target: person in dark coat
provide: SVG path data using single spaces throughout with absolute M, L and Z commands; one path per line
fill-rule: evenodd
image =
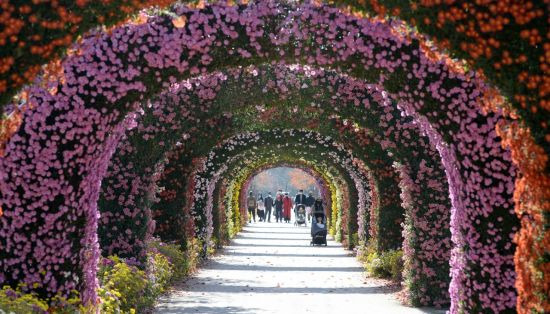
M 257 200 L 257 212 L 259 219 L 260 223 L 262 221 L 265 221 L 265 214 L 264 199 L 261 193 L 258 197 Z
M 252 220 L 252 217 L 255 223 L 256 221 L 256 215 L 257 201 L 252 192 L 249 192 L 249 195 L 247 199 L 247 205 L 249 217 L 249 224 Z
M 325 216 L 325 212 L 323 204 L 323 200 L 321 198 L 317 198 L 315 201 L 314 205 L 313 214 L 315 217 L 316 220 L 319 217 Z M 316 215 L 317 214 L 319 215 Z
M 282 222 L 283 218 L 283 196 L 284 195 L 280 194 L 279 195 L 278 194 L 274 203 L 275 211 L 276 222 Z
M 267 196 L 264 200 L 265 214 L 265 216 L 266 217 L 268 222 L 270 222 L 270 220 L 273 204 L 274 206 L 274 201 L 272 197 L 270 191 Z M 265 220 L 266 219 L 264 217 L 264 222 Z
M 296 194 L 294 202 L 296 206 L 301 204 L 306 205 L 306 202 L 307 198 L 305 194 L 304 194 L 302 189 L 300 189 L 298 193 L 299 194 Z

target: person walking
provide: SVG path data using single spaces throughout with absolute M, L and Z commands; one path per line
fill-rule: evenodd
M 282 222 L 283 218 L 283 196 L 282 194 L 278 194 L 274 203 L 275 211 L 276 222 Z
M 313 207 L 315 202 L 315 198 L 314 198 L 312 193 L 310 192 L 309 191 L 308 196 L 306 199 L 305 205 L 307 216 L 308 221 L 310 221 L 312 216 Z
M 257 200 L 258 215 L 259 219 L 260 222 L 265 221 L 265 213 L 264 208 L 265 210 L 264 201 L 262 194 L 260 193 Z
M 256 221 L 256 215 L 257 201 L 255 197 L 254 198 L 253 193 L 251 190 L 247 199 L 247 203 L 249 218 L 249 223 L 251 223 L 252 217 L 255 223 Z
M 270 222 L 271 215 L 273 204 L 274 206 L 274 201 L 272 197 L 270 192 L 268 192 L 268 194 L 266 198 L 264 199 L 265 215 L 266 219 L 267 217 L 267 222 Z M 265 217 L 264 220 L 265 222 Z
M 288 192 L 286 192 L 284 197 L 283 200 L 283 214 L 285 222 L 290 223 L 291 219 L 291 211 L 293 204 L 292 205 L 292 200 L 288 194 Z
M 300 189 L 298 193 L 296 194 L 294 202 L 296 206 L 301 204 L 306 205 L 307 196 L 303 193 L 303 189 Z
M 317 198 L 315 201 L 313 210 L 313 214 L 320 213 L 324 215 L 325 213 L 323 204 L 323 200 L 321 198 Z

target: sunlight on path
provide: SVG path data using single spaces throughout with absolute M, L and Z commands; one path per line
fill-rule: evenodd
M 364 278 L 363 268 L 355 258 L 348 255 L 338 242 L 330 241 L 328 247 L 309 247 L 309 228 L 293 226 L 289 224 L 263 223 L 253 223 L 245 228 L 222 252 L 219 256 L 212 258 L 196 275 L 185 282 L 168 297 L 163 298 L 155 311 L 159 313 L 341 313 L 444 313 L 444 311 L 424 310 L 406 307 L 400 304 L 388 293 L 386 288 Z

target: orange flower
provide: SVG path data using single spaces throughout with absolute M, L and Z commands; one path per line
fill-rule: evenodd
M 521 220 L 522 229 L 516 234 L 515 240 L 518 246 L 515 255 L 515 260 L 517 276 L 516 287 L 518 291 L 517 309 L 519 313 L 529 313 L 533 310 L 541 312 L 550 312 L 550 302 L 541 296 L 550 295 L 550 288 L 549 281 L 539 274 L 548 274 L 550 269 L 550 263 L 541 263 L 542 258 L 547 252 L 550 247 L 550 233 L 545 228 L 546 221 L 544 217 L 550 213 L 550 177 L 545 171 L 549 159 L 543 148 L 535 143 L 529 130 L 521 125 L 518 121 L 500 123 L 497 128 L 497 133 L 503 138 L 503 147 L 509 147 L 512 153 L 512 159 L 521 172 L 521 177 L 517 179 L 514 193 L 515 209 L 516 213 Z
M 177 28 L 182 28 L 186 25 L 187 19 L 185 16 L 181 16 L 172 20 L 173 25 Z

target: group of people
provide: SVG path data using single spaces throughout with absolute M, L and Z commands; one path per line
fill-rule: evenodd
M 305 208 L 308 215 L 308 221 L 311 217 L 312 210 L 324 212 L 322 205 L 322 201 L 320 198 L 316 199 L 311 192 L 306 196 L 302 189 L 297 193 L 293 201 L 288 192 L 283 192 L 282 190 L 278 190 L 274 199 L 272 196 L 270 191 L 265 198 L 260 193 L 256 199 L 251 190 L 247 199 L 247 205 L 249 217 L 249 222 L 253 221 L 256 222 L 256 213 L 260 222 L 271 222 L 271 218 L 272 212 L 277 222 L 283 222 L 290 223 L 291 219 L 291 212 L 294 207 L 295 210 L 297 205 L 304 205 Z

